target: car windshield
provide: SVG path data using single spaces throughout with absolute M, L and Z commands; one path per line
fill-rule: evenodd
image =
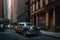
M 28 26 L 32 26 L 32 24 L 25 24 Z
M 24 24 L 19 24 L 19 26 L 24 26 Z
M 18 24 L 19 29 L 20 28 L 24 27 L 24 24 Z

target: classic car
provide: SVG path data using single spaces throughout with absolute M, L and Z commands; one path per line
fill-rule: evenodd
M 39 34 L 40 32 L 40 27 L 38 27 L 34 26 L 27 22 L 19 22 L 21 23 L 17 23 L 19 24 L 14 28 L 16 32 L 22 33 L 25 37 L 26 35 L 27 34 Z

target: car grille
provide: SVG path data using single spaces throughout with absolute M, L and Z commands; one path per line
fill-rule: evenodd
M 37 33 L 39 32 L 35 30 L 31 30 L 30 33 Z

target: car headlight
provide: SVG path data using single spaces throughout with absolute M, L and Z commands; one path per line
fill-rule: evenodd
M 33 30 L 33 27 L 30 27 L 30 30 Z

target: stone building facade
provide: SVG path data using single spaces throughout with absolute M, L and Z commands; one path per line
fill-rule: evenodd
M 58 0 L 31 0 L 30 3 L 31 3 L 30 6 L 30 14 L 31 12 L 30 17 L 30 21 L 33 25 L 38 26 L 39 26 L 44 29 L 46 30 L 55 31 L 57 30 L 58 32 L 60 28 L 60 20 L 59 22 L 60 19 L 57 17 L 60 17 L 59 14 L 60 16 L 60 8 L 59 4 L 60 6 L 60 1 Z

